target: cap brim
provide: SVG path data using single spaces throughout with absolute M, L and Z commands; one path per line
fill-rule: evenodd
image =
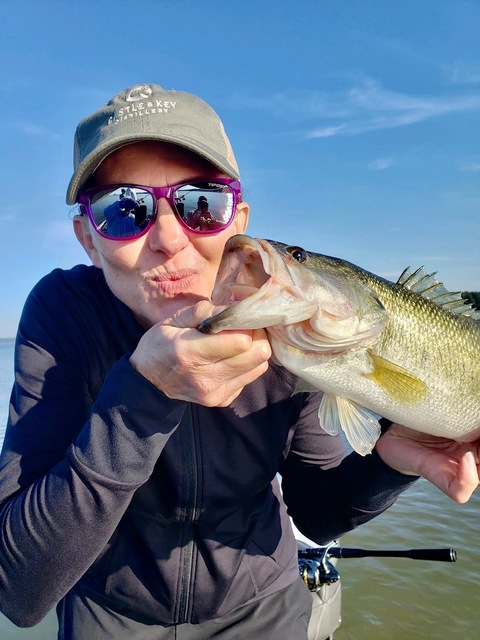
M 172 143 L 185 148 L 197 154 L 210 162 L 221 171 L 231 178 L 238 180 L 240 175 L 237 170 L 221 156 L 211 149 L 206 146 L 201 145 L 195 140 L 191 141 L 183 135 L 178 137 L 171 135 L 159 134 L 157 135 L 151 134 L 141 137 L 137 134 L 129 136 L 100 145 L 80 163 L 71 179 L 68 187 L 66 200 L 68 205 L 74 205 L 77 201 L 78 193 L 80 189 L 95 171 L 104 159 L 116 150 L 126 145 L 146 141 L 155 141 Z

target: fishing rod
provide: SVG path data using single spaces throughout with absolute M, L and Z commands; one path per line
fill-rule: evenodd
M 457 562 L 457 551 L 452 548 L 414 549 L 402 550 L 366 549 L 339 547 L 335 541 L 324 547 L 299 549 L 298 553 L 300 574 L 310 591 L 317 591 L 325 584 L 332 584 L 340 579 L 340 575 L 334 565 L 330 562 L 328 558 L 343 559 L 350 558 L 383 557 L 409 558 L 416 560 L 448 562 Z

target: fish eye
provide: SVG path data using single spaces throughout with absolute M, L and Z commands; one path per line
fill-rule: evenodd
M 286 252 L 295 260 L 301 263 L 303 263 L 307 261 L 308 257 L 308 253 L 302 248 L 298 246 L 290 246 L 292 247 L 287 247 Z

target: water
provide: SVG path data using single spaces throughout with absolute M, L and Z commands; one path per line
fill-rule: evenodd
M 404 494 L 391 509 L 378 518 L 342 538 L 342 545 L 356 547 L 402 549 L 438 547 L 455 547 L 459 556 L 456 563 L 416 561 L 409 559 L 368 558 L 339 560 L 337 566 L 342 575 L 343 617 L 342 625 L 335 635 L 336 640 L 413 640 L 417 639 L 446 640 L 455 637 L 470 639 L 479 637 L 480 612 L 478 603 L 479 599 L 480 541 L 478 530 L 480 506 L 480 491 L 465 505 L 457 505 L 425 480 L 420 480 L 413 489 Z
M 479 598 L 480 594 L 480 538 L 478 531 L 480 504 L 480 491 L 465 505 L 457 505 L 428 483 L 422 479 L 388 511 L 378 518 L 342 538 L 341 545 L 354 547 L 402 549 L 436 547 L 453 547 L 457 549 L 458 561 L 454 564 L 400 559 L 371 558 L 338 560 L 337 566 L 342 578 L 343 618 L 341 628 L 335 633 L 335 640 L 449 640 L 456 636 L 470 640 L 478 637 L 480 618 Z M 13 372 L 13 341 L 0 340 L 0 442 L 3 438 Z M 0 614 L 0 639 L 5 640 L 53 640 L 57 637 L 55 617 L 52 612 L 42 623 L 31 629 L 17 629 Z

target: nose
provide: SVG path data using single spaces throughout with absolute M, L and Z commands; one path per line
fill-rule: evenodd
M 165 198 L 160 198 L 157 205 L 156 219 L 147 234 L 148 243 L 152 251 L 160 251 L 170 257 L 174 256 L 189 244 L 189 238 L 184 228 L 177 219 L 173 210 Z

